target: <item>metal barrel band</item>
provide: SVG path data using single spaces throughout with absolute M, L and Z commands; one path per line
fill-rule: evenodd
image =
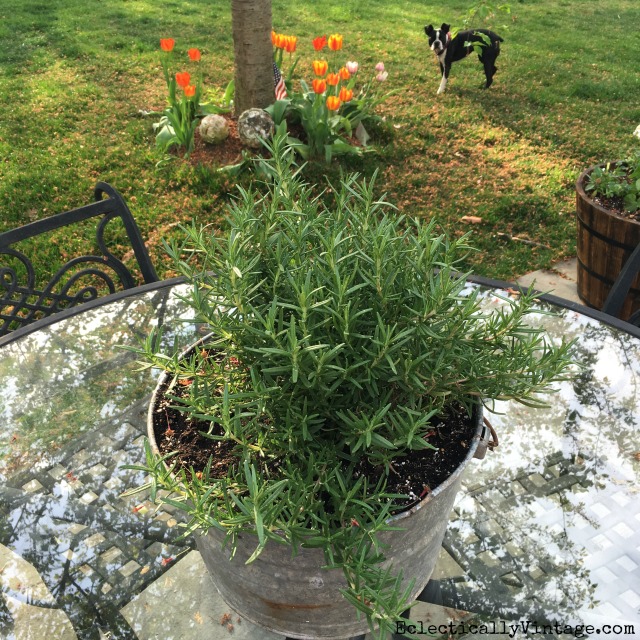
M 609 237 L 595 229 L 583 219 L 577 210 L 576 215 L 578 224 L 596 238 L 608 244 L 631 252 L 636 247 L 634 246 L 617 240 L 613 238 Z

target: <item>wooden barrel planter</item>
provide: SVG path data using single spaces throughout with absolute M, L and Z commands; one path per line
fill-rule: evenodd
M 613 284 L 616 280 L 623 266 L 640 241 L 640 223 L 634 220 L 621 217 L 593 201 L 586 193 L 584 189 L 585 180 L 595 167 L 591 167 L 580 175 L 576 183 L 577 247 L 578 269 L 577 267 L 578 294 L 582 301 L 590 307 L 601 309 Z M 626 319 L 635 311 L 640 308 L 640 276 L 637 276 L 625 301 L 620 314 L 621 319 Z

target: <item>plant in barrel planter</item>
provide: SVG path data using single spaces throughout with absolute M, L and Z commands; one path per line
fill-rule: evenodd
M 590 306 L 599 309 L 603 307 L 610 290 L 627 260 L 640 241 L 640 151 L 636 151 L 625 160 L 591 167 L 580 175 L 576 184 L 578 280 L 578 292 L 582 300 Z M 620 317 L 626 319 L 640 308 L 640 278 L 636 278 L 620 312 Z
M 425 585 L 434 567 L 463 469 L 473 455 L 482 431 L 482 408 L 501 398 L 542 405 L 536 394 L 568 375 L 571 344 L 549 345 L 542 334 L 524 324 L 535 298 L 529 292 L 486 313 L 477 295 L 456 271 L 468 250 L 466 239 L 447 240 L 432 225 L 400 216 L 374 194 L 374 183 L 348 177 L 320 192 L 304 183 L 293 166 L 293 151 L 276 135 L 270 160 L 260 160 L 268 177 L 259 188 L 244 190 L 230 209 L 228 232 L 221 236 L 206 228 L 188 228 L 184 244 L 169 247 L 170 254 L 191 285 L 188 302 L 212 333 L 183 354 L 159 354 L 155 335 L 140 350 L 146 364 L 164 370 L 149 411 L 149 439 L 144 466 L 153 500 L 161 487 L 172 494 L 163 500 L 187 512 L 186 532 L 193 532 L 217 588 L 231 607 L 264 627 L 294 638 L 345 638 L 377 627 L 382 638 Z

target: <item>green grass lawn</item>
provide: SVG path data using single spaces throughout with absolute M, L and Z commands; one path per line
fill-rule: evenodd
M 370 66 L 383 59 L 389 72 L 388 87 L 397 91 L 378 111 L 386 121 L 375 129 L 370 154 L 343 162 L 343 166 L 369 175 L 379 169 L 379 186 L 404 214 L 433 218 L 452 236 L 471 231 L 477 251 L 468 261 L 477 273 L 508 280 L 575 253 L 574 183 L 579 171 L 594 163 L 623 156 L 639 143 L 631 134 L 640 121 L 640 9 L 639 0 L 530 0 L 512 3 L 510 16 L 499 17 L 491 24 L 505 39 L 494 84 L 488 92 L 480 89 L 484 76 L 476 57 L 455 64 L 446 93 L 436 97 L 440 74 L 423 32 L 424 24 L 448 22 L 459 27 L 469 4 L 456 0 L 445 4 L 402 0 L 356 0 L 295 3 L 273 0 L 273 28 L 299 37 L 299 53 L 309 62 L 314 58 L 310 40 L 318 34 L 339 32 L 344 35 L 344 57 Z M 139 117 L 139 110 L 160 110 L 165 104 L 165 88 L 159 64 L 159 37 L 174 37 L 182 51 L 191 46 L 202 49 L 206 88 L 221 92 L 231 77 L 233 66 L 229 1 L 224 0 L 83 0 L 0 0 L 0 231 L 88 202 L 95 181 L 107 180 L 124 194 L 141 228 L 161 277 L 172 274 L 159 240 L 176 233 L 176 223 L 193 220 L 224 226 L 224 210 L 234 186 L 209 166 L 197 166 L 179 159 L 156 166 L 162 157 L 154 145 L 151 120 Z M 72 250 L 72 239 L 64 234 L 43 248 L 51 265 Z M 338 176 L 337 163 L 330 167 L 309 166 L 309 179 Z M 483 222 L 471 225 L 463 216 L 478 216 Z M 509 235 L 531 241 L 534 245 L 508 239 Z

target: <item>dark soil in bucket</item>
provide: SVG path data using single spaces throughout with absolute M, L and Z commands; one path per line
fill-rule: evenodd
M 428 433 L 428 442 L 435 448 L 410 452 L 405 457 L 394 460 L 386 488 L 387 493 L 400 494 L 407 498 L 396 500 L 397 508 L 395 514 L 411 508 L 447 479 L 460 465 L 467 455 L 476 427 L 475 421 L 469 417 L 463 407 L 454 407 L 446 416 L 432 421 L 432 427 Z M 211 458 L 210 478 L 225 477 L 229 467 L 237 463 L 236 444 L 229 441 L 214 440 L 202 434 L 210 430 L 211 422 L 198 420 L 175 409 L 176 401 L 165 396 L 169 380 L 158 391 L 153 416 L 153 425 L 157 445 L 162 455 L 177 452 L 169 461 L 188 473 L 191 467 L 197 474 L 203 471 Z M 374 466 L 363 459 L 356 469 L 356 474 L 364 474 L 374 486 L 384 472 L 384 468 Z M 168 394 L 177 398 L 184 396 L 190 381 L 178 381 Z M 215 425 L 212 433 L 219 436 L 224 432 Z M 277 461 L 273 461 L 273 475 L 277 477 Z

